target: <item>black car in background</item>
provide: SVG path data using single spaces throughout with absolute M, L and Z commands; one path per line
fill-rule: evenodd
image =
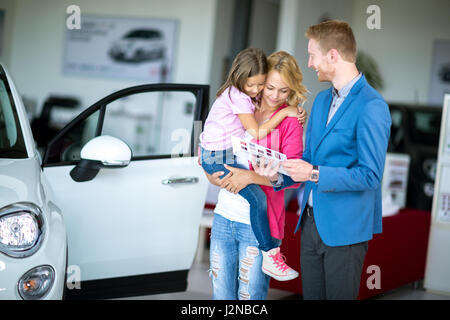
M 399 153 L 405 153 L 410 155 L 410 166 L 408 183 L 406 207 L 431 211 L 435 180 L 440 129 L 442 113 L 442 107 L 428 106 L 420 106 L 401 104 L 389 104 L 392 119 L 391 134 L 388 148 L 388 152 Z

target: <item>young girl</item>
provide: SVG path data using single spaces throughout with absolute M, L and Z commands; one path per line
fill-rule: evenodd
M 225 163 L 234 167 L 240 167 L 233 155 L 231 137 L 236 136 L 244 139 L 246 132 L 256 139 L 261 139 L 269 134 L 270 130 L 274 129 L 287 117 L 298 117 L 297 108 L 293 106 L 287 107 L 279 111 L 268 121 L 259 126 L 254 116 L 255 109 L 259 95 L 263 88 L 268 70 L 267 59 L 263 51 L 255 48 L 249 48 L 240 52 L 234 60 L 226 82 L 218 91 L 217 98 L 210 111 L 200 138 L 201 150 L 201 164 L 204 170 L 209 174 L 222 170 L 226 174 L 230 171 L 224 167 Z M 250 184 L 238 193 L 248 201 L 250 208 L 250 219 L 252 229 L 259 244 L 259 248 L 265 254 L 273 249 L 278 249 L 279 245 L 271 236 L 267 213 L 267 200 L 265 194 L 257 184 Z M 281 281 L 291 280 L 298 276 L 298 272 L 292 269 L 283 261 L 276 261 L 269 259 L 265 259 L 262 266 L 262 270 L 279 270 L 279 273 L 272 273 L 271 276 Z

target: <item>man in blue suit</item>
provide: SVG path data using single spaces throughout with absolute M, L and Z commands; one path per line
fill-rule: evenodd
M 308 67 L 315 69 L 319 82 L 331 82 L 332 87 L 318 94 L 314 101 L 306 133 L 306 146 L 302 159 L 288 160 L 281 163 L 290 176 L 275 173 L 278 167 L 265 166 L 256 166 L 255 171 L 269 178 L 276 189 L 281 189 L 298 182 L 304 182 L 304 195 L 301 205 L 301 213 L 296 230 L 301 226 L 301 271 L 304 299 L 357 299 L 363 263 L 367 248 L 367 244 L 374 234 L 382 232 L 381 185 L 390 130 L 391 120 L 388 106 L 381 95 L 368 84 L 363 74 L 359 73 L 355 64 L 356 56 L 356 42 L 350 26 L 346 22 L 333 20 L 311 26 L 307 31 L 309 60 Z

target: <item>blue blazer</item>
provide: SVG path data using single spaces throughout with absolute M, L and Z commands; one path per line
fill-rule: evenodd
M 314 101 L 306 133 L 306 147 L 303 154 L 303 160 L 320 167 L 319 180 L 317 184 L 309 181 L 305 183 L 305 189 L 301 207 L 302 214 L 309 197 L 309 192 L 313 193 L 314 218 L 321 239 L 327 246 L 337 246 L 348 245 L 370 240 L 375 233 L 382 233 L 381 185 L 390 130 L 391 120 L 389 108 L 381 95 L 369 85 L 363 75 L 354 85 L 346 98 L 333 117 L 328 125 L 326 125 L 329 110 L 332 100 L 332 88 L 320 92 Z M 283 184 L 278 190 L 295 183 L 290 177 L 284 176 Z M 295 232 L 300 227 L 301 213 Z

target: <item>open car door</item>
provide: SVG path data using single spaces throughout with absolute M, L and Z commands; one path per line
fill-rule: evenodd
M 207 192 L 207 179 L 197 161 L 196 153 L 198 140 L 209 106 L 209 85 L 153 84 L 128 88 L 107 96 L 87 109 L 60 131 L 47 147 L 43 162 L 43 173 L 54 192 L 57 206 L 63 211 L 68 237 L 68 263 L 72 271 L 80 275 L 80 289 L 67 290 L 67 298 L 107 298 L 186 290 L 187 274 L 193 262 L 198 239 L 199 224 Z M 90 165 L 93 161 L 83 159 L 84 146 L 94 138 L 105 136 L 118 138 L 131 148 L 131 161 L 109 168 L 106 163 L 91 167 L 95 174 L 74 174 L 85 160 Z M 90 148 L 93 153 L 109 153 L 109 147 L 95 146 Z

